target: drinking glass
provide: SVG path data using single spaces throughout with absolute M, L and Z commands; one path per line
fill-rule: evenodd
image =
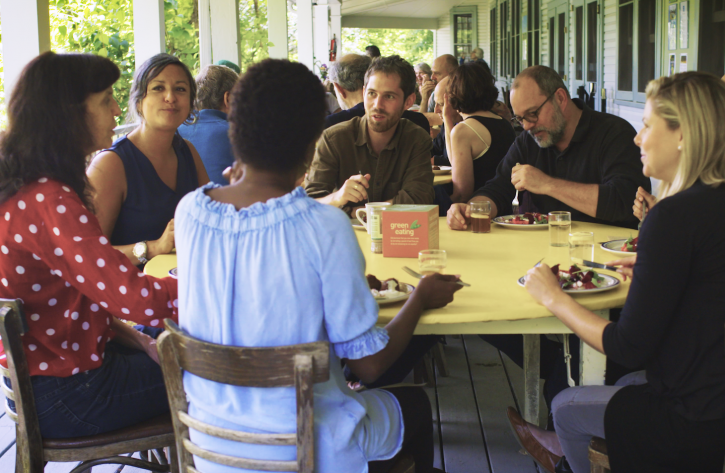
M 473 233 L 490 233 L 490 222 L 491 204 L 487 201 L 475 201 L 470 203 L 471 225 Z
M 419 272 L 424 275 L 428 275 L 442 272 L 446 265 L 447 259 L 446 250 L 430 249 L 426 250 L 420 251 L 418 256 L 419 268 Z
M 593 232 L 577 232 L 569 234 L 569 249 L 571 258 L 578 258 L 583 260 L 594 261 L 594 236 Z
M 556 211 L 548 213 L 550 242 L 550 246 L 557 247 L 568 247 L 569 243 L 568 239 L 571 227 L 571 213 L 567 211 Z

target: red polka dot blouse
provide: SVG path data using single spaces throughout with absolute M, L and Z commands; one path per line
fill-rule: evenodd
M 109 326 L 114 316 L 149 326 L 162 326 L 164 317 L 177 320 L 177 283 L 173 278 L 157 279 L 140 273 L 127 257 L 111 246 L 95 216 L 86 208 L 73 190 L 57 181 L 42 178 L 37 182 L 26 185 L 15 195 L 0 205 L 0 298 L 22 299 L 29 330 L 23 341 L 31 375 L 65 377 L 101 366 L 106 343 L 115 336 Z M 0 364 L 7 366 L 4 350 L 0 344 Z

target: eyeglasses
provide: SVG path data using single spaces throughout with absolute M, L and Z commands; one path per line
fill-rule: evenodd
M 510 120 L 515 124 L 517 124 L 523 127 L 524 126 L 523 122 L 524 120 L 528 122 L 533 125 L 537 123 L 540 111 L 544 106 L 556 93 L 556 91 L 552 94 L 534 111 L 525 113 L 523 117 L 515 115 Z

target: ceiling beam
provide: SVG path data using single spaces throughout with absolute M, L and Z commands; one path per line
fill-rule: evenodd
M 421 29 L 434 30 L 438 28 L 438 18 L 422 18 L 400 17 L 374 16 L 350 15 L 342 15 L 342 27 L 346 28 L 393 29 Z

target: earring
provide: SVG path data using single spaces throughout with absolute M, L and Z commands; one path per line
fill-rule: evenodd
M 682 146 L 680 145 L 679 144 L 677 148 L 680 152 L 682 150 Z

